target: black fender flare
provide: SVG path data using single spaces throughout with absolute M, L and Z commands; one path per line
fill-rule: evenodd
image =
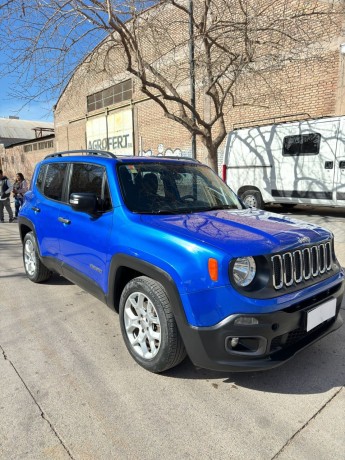
M 26 226 L 27 227 L 34 233 L 36 239 L 36 233 L 34 224 L 30 220 L 25 217 L 23 217 L 19 216 L 18 221 L 18 225 L 19 233 L 21 240 L 22 244 L 26 233 L 25 233 L 22 232 L 22 226 Z
M 188 323 L 180 294 L 174 281 L 170 274 L 158 267 L 148 262 L 126 254 L 120 253 L 113 256 L 109 272 L 107 303 L 109 307 L 116 309 L 116 299 L 119 299 L 124 285 L 116 282 L 122 277 L 121 268 L 130 269 L 134 277 L 144 275 L 161 283 L 167 293 L 177 326 L 189 357 L 193 363 L 203 362 L 205 358 L 204 356 L 206 351 L 202 337 L 199 335 L 198 328 L 193 326 Z M 208 365 L 211 363 L 210 358 L 206 357 Z M 121 292 L 116 292 L 117 286 Z M 127 281 L 134 278 L 132 277 Z
M 182 321 L 185 325 L 187 321 L 179 292 L 173 279 L 167 272 L 156 266 L 144 260 L 142 260 L 124 253 L 119 253 L 114 255 L 111 261 L 108 277 L 108 285 L 107 302 L 108 306 L 117 309 L 117 301 L 120 298 L 123 286 L 118 282 L 121 277 L 123 268 L 132 270 L 138 273 L 138 276 L 146 275 L 162 284 L 167 293 L 175 319 L 178 325 Z

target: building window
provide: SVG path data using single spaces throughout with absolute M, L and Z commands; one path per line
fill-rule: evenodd
M 119 103 L 126 101 L 129 101 L 132 97 L 132 80 L 126 80 L 111 87 L 93 94 L 87 97 L 87 111 L 90 112 L 96 110 Z
M 308 134 L 294 135 L 285 137 L 283 143 L 283 156 L 293 156 L 312 155 L 316 155 L 319 153 L 321 136 L 319 133 L 310 133 Z
M 40 150 L 49 148 L 53 148 L 53 140 L 49 140 L 51 141 L 44 141 L 37 143 L 26 145 L 24 147 L 24 152 L 30 152 L 34 150 Z

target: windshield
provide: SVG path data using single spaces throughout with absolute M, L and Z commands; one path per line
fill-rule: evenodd
M 122 194 L 125 204 L 131 212 L 150 214 L 170 214 L 191 213 L 222 209 L 243 209 L 237 197 L 219 177 L 209 168 L 200 164 L 151 163 L 132 163 L 120 164 L 118 171 Z

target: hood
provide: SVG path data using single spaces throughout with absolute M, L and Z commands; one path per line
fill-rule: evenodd
M 177 215 L 141 215 L 142 221 L 153 227 L 159 228 L 168 233 L 178 234 L 187 240 L 197 240 L 216 247 L 227 252 L 235 257 L 249 255 L 258 255 L 288 250 L 323 241 L 331 237 L 331 232 L 319 226 L 265 211 L 247 209 L 243 210 L 230 210 L 212 211 L 201 213 Z

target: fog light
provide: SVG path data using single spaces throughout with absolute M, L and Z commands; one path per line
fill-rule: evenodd
M 234 322 L 235 325 L 256 325 L 260 322 L 254 317 L 245 316 L 241 316 L 237 318 L 236 318 Z
M 231 339 L 230 344 L 232 348 L 234 348 L 238 345 L 239 341 L 239 338 L 237 337 L 235 337 Z
M 267 345 L 267 339 L 264 337 L 230 337 L 225 338 L 225 348 L 228 353 L 235 355 L 253 355 L 257 356 L 262 355 L 266 353 Z

